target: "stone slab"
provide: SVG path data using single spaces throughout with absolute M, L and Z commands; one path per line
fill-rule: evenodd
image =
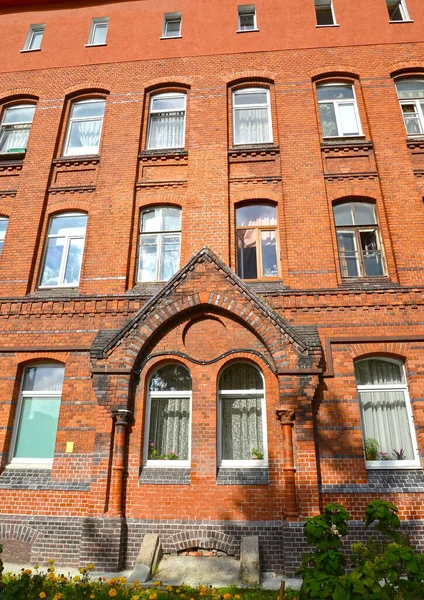
M 260 573 L 259 550 L 259 536 L 244 536 L 241 541 L 240 562 L 240 580 L 246 585 L 260 585 Z

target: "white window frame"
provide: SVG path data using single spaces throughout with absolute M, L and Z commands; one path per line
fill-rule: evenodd
M 71 132 L 71 127 L 73 122 L 85 122 L 93 120 L 99 120 L 98 116 L 94 117 L 74 118 L 72 116 L 75 105 L 87 103 L 92 103 L 102 101 L 105 103 L 105 109 L 106 107 L 106 102 L 104 98 L 91 98 L 86 100 L 77 100 L 72 102 L 69 115 L 66 134 L 65 139 L 63 156 L 84 156 L 97 155 L 100 148 L 102 132 L 104 120 L 104 113 L 103 111 L 102 121 L 99 133 L 99 143 L 96 150 L 94 150 L 94 147 L 89 147 L 91 151 L 83 151 L 83 148 L 77 152 L 73 153 L 69 153 L 68 148 Z
M 238 363 L 232 363 L 225 366 L 221 371 L 218 378 L 218 387 L 217 391 L 218 405 L 218 411 L 217 420 L 218 424 L 217 441 L 218 446 L 217 451 L 217 460 L 219 468 L 247 468 L 251 469 L 268 467 L 267 424 L 266 411 L 266 396 L 265 381 L 263 373 L 256 365 L 248 364 L 256 369 L 260 374 L 263 384 L 263 390 L 220 390 L 220 379 L 226 368 L 228 368 Z M 222 417 L 223 409 L 222 404 L 225 399 L 240 398 L 257 398 L 261 397 L 261 411 L 263 439 L 263 459 L 237 460 L 222 459 L 223 425 L 223 421 Z M 236 361 L 239 363 L 244 363 L 244 361 Z
M 324 3 L 320 4 L 320 0 L 315 0 L 315 9 L 317 21 L 316 27 L 320 28 L 321 27 L 331 27 L 338 26 L 338 24 L 335 17 L 334 5 L 333 0 L 327 0 L 326 4 L 329 5 L 332 17 L 332 23 L 330 24 L 318 24 L 318 13 L 321 7 L 319 6 L 324 6 Z
M 98 46 L 106 46 L 108 42 L 98 43 L 94 43 L 95 34 L 96 30 L 99 25 L 103 26 L 106 25 L 106 35 L 105 39 L 107 39 L 108 30 L 109 22 L 109 17 L 96 17 L 98 18 L 93 18 L 91 23 L 88 42 L 85 47 Z
M 3 250 L 4 242 L 6 237 L 8 225 L 9 218 L 8 217 L 0 216 L 0 221 L 5 221 L 7 222 L 5 231 L 3 232 L 0 231 L 0 242 L 2 242 L 0 252 L 0 257 L 1 255 Z
M 399 101 L 401 108 L 402 116 L 404 123 L 406 132 L 408 137 L 418 137 L 424 135 L 424 98 L 415 97 L 407 98 L 400 98 L 397 86 L 397 82 L 395 82 Z M 402 109 L 402 105 L 409 105 L 413 104 L 415 107 L 415 113 L 418 118 L 418 123 L 420 130 L 421 130 L 419 134 L 412 134 L 408 132 L 407 126 L 404 113 Z M 408 79 L 412 81 L 422 81 L 424 89 L 424 79 L 420 77 L 416 77 L 414 78 L 407 78 L 397 80 L 400 81 L 404 81 Z
M 191 449 L 192 427 L 192 389 L 188 391 L 170 391 L 160 392 L 150 391 L 151 380 L 159 369 L 168 365 L 164 364 L 154 370 L 149 379 L 147 389 L 146 418 L 144 449 L 144 468 L 152 468 L 156 469 L 169 468 L 190 468 L 191 464 Z M 189 399 L 189 405 L 190 415 L 188 433 L 188 460 L 154 460 L 148 458 L 149 448 L 150 419 L 152 398 L 160 400 L 162 398 Z M 191 374 L 185 365 L 179 365 L 188 371 L 191 378 Z
M 63 386 L 59 395 L 57 392 L 32 391 L 24 392 L 23 387 L 27 368 L 40 367 L 50 367 L 55 366 L 64 370 L 64 365 L 45 362 L 42 363 L 31 363 L 23 370 L 22 375 L 18 400 L 15 416 L 15 421 L 13 429 L 9 454 L 9 462 L 6 468 L 52 468 L 53 458 L 49 459 L 44 458 L 15 458 L 14 454 L 22 416 L 23 400 L 26 397 L 37 397 L 59 398 L 61 404 L 63 390 Z M 59 410 L 59 421 L 60 419 L 60 408 Z
M 146 150 L 163 150 L 184 148 L 185 146 L 186 123 L 187 109 L 187 94 L 182 92 L 166 92 L 151 96 L 150 100 L 148 129 Z M 177 110 L 157 110 L 153 109 L 154 99 L 160 98 L 167 98 L 184 97 L 184 112 L 182 145 L 174 146 L 151 147 L 151 121 L 152 115 L 164 113 L 178 113 L 183 111 Z
M 273 134 L 271 110 L 270 91 L 268 88 L 257 87 L 255 88 L 243 88 L 233 91 L 232 96 L 232 109 L 233 131 L 233 145 L 237 146 L 263 144 L 273 144 Z M 247 142 L 236 141 L 236 134 L 235 125 L 236 121 L 235 116 L 237 110 L 242 110 L 251 109 L 254 108 L 267 108 L 268 122 L 269 139 L 263 142 L 245 143 Z M 259 104 L 246 104 L 236 107 L 235 99 L 237 95 L 249 94 L 253 94 L 259 92 L 266 92 L 267 100 L 267 105 Z
M 28 132 L 28 139 L 32 125 L 33 119 L 30 121 L 25 121 L 15 122 L 11 124 L 4 123 L 5 118 L 8 111 L 12 111 L 16 109 L 25 108 L 35 108 L 35 104 L 14 104 L 5 108 L 2 114 L 2 119 L 0 125 L 0 137 L 4 129 L 13 129 L 17 126 L 27 126 Z M 1 152 L 1 154 L 14 154 L 14 151 L 8 151 L 6 152 Z M 26 152 L 26 146 L 25 149 L 22 149 L 22 152 Z M 18 154 L 21 152 L 15 152 Z
M 40 51 L 46 25 L 44 24 L 31 24 L 28 31 L 24 46 L 21 52 L 31 52 Z M 42 38 L 40 42 L 40 48 L 33 48 L 32 46 L 34 39 L 35 33 L 43 32 Z
M 257 24 L 257 20 L 256 5 L 252 4 L 247 5 L 238 5 L 238 24 L 237 33 L 246 33 L 254 31 L 259 31 Z M 253 27 L 248 29 L 242 29 L 241 22 L 241 17 L 245 15 L 253 15 Z
M 389 6 L 390 0 L 386 0 L 386 4 L 389 12 L 390 23 L 394 23 L 411 22 L 411 20 L 407 9 L 405 0 L 394 0 L 398 2 L 397 3 L 395 7 L 394 5 L 394 9 L 398 8 L 402 18 L 398 19 L 392 20 L 390 16 L 390 10 Z
M 362 137 L 363 133 L 359 113 L 355 89 L 354 85 L 350 83 L 336 82 L 329 82 L 324 84 L 318 84 L 317 88 L 344 86 L 350 86 L 353 92 L 353 99 L 329 100 L 318 100 L 318 105 L 333 103 L 337 127 L 339 134 L 334 136 L 323 136 L 323 139 L 349 138 L 358 137 Z M 354 111 L 358 127 L 358 134 L 340 134 L 343 130 L 342 125 L 342 120 L 339 111 L 339 106 L 351 104 L 353 103 Z
M 182 12 L 173 12 L 171 13 L 165 13 L 164 16 L 163 26 L 161 39 L 177 39 L 182 37 Z M 179 22 L 179 30 L 178 35 L 168 35 L 168 25 L 172 22 Z
M 49 231 L 54 218 L 67 217 L 74 217 L 87 216 L 87 223 L 84 236 L 80 235 L 71 235 L 53 234 L 47 233 L 43 256 L 42 267 L 40 273 L 39 284 L 38 289 L 67 288 L 75 288 L 79 286 L 84 256 L 85 244 L 85 239 L 87 234 L 88 216 L 86 213 L 71 212 L 73 213 L 62 213 L 51 216 L 48 225 L 48 231 Z M 42 285 L 41 282 L 43 277 L 48 248 L 48 240 L 55 238 L 62 238 L 65 237 L 64 249 L 59 270 L 59 283 L 56 285 Z M 80 270 L 77 284 L 74 283 L 70 284 L 63 283 L 69 253 L 69 249 L 71 241 L 77 239 L 82 239 L 84 240 Z
M 381 361 L 394 363 L 400 367 L 404 383 L 402 384 L 389 384 L 363 385 L 357 384 L 358 396 L 359 404 L 361 400 L 359 396 L 361 391 L 404 391 L 405 403 L 411 437 L 411 441 L 415 458 L 414 460 L 376 460 L 370 461 L 366 460 L 365 450 L 365 446 L 363 447 L 366 466 L 367 469 L 398 469 L 419 468 L 421 467 L 415 430 L 413 422 L 414 422 L 404 364 L 396 360 L 375 355 L 372 359 Z M 363 440 L 365 443 L 365 433 L 361 420 L 361 427 Z M 364 362 L 368 359 L 362 359 L 355 362 Z

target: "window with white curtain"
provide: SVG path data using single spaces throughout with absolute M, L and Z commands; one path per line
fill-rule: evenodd
M 16 417 L 16 424 L 13 434 L 11 452 L 11 463 L 41 463 L 47 466 L 52 463 L 54 453 L 64 374 L 64 367 L 54 364 L 39 364 L 25 368 L 19 398 Z
M 150 380 L 148 388 L 147 415 L 146 421 L 147 425 L 145 450 L 146 466 L 163 468 L 174 467 L 186 467 L 190 465 L 191 411 L 191 403 L 192 387 L 191 376 L 188 370 L 180 364 L 171 363 L 161 367 L 155 371 Z
M 396 82 L 397 92 L 404 121 L 408 136 L 424 135 L 424 79 L 403 79 Z
M 105 107 L 105 100 L 101 99 L 90 99 L 72 103 L 64 150 L 64 156 L 75 155 L 85 155 L 98 154 Z
M 5 238 L 8 225 L 8 218 L 6 217 L 0 217 L 0 255 L 2 251 Z
M 249 363 L 237 362 L 225 368 L 219 379 L 219 459 L 222 467 L 261 467 L 267 465 L 265 394 L 263 377 L 259 369 Z
M 270 98 L 269 90 L 262 88 L 245 88 L 233 92 L 233 145 L 248 144 L 272 143 L 273 139 L 272 128 Z
M 397 361 L 384 358 L 372 358 L 355 362 L 355 373 L 359 397 L 364 446 L 367 464 L 369 468 L 407 467 L 419 465 L 418 453 L 410 403 L 403 364 Z
M 87 220 L 87 215 L 79 213 L 68 213 L 52 217 L 50 222 L 48 235 L 40 281 L 40 287 L 74 287 L 78 286 L 79 282 L 85 239 Z
M 147 144 L 147 149 L 161 149 L 184 148 L 185 140 L 186 97 L 186 93 L 165 93 L 156 95 L 151 98 L 150 107 Z
M 0 128 L 0 153 L 16 153 L 25 152 L 34 115 L 35 109 L 35 105 L 19 104 L 5 108 L 3 113 Z
M 138 269 L 137 282 L 160 281 L 167 281 L 178 271 L 180 263 L 181 228 L 181 210 L 177 208 L 164 206 L 150 208 L 141 212 L 138 254 Z
M 276 206 L 263 203 L 246 205 L 236 209 L 237 247 L 237 274 L 243 279 L 265 279 L 278 277 L 279 273 L 278 269 L 277 220 L 277 211 Z
M 317 88 L 318 101 L 323 137 L 352 137 L 362 135 L 361 127 L 355 94 L 354 85 L 343 83 L 320 84 Z

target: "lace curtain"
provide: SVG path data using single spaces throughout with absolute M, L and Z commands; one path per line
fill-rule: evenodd
M 270 141 L 268 115 L 268 108 L 253 108 L 251 109 L 237 109 L 234 116 L 235 120 L 235 133 L 236 143 L 248 144 L 265 143 Z
M 222 401 L 222 460 L 248 460 L 252 459 L 252 449 L 256 448 L 263 454 L 263 444 L 262 421 L 261 406 L 262 402 L 261 398 L 223 398 Z
M 149 458 L 165 459 L 171 455 L 177 455 L 178 460 L 188 460 L 189 454 L 189 431 L 190 409 L 190 402 L 188 398 L 152 398 L 151 403 L 150 425 L 149 438 Z M 154 457 L 151 452 L 154 447 L 157 453 Z
M 11 150 L 26 149 L 27 144 L 29 135 L 29 126 L 24 126 L 26 127 L 3 128 L 0 133 L 0 152 L 7 152 Z
M 152 114 L 150 119 L 150 137 L 149 148 L 184 148 L 184 112 L 176 112 L 174 113 L 164 113 Z
M 95 148 L 99 146 L 101 128 L 102 124 L 102 120 L 92 120 L 86 121 L 75 122 L 73 128 L 74 126 L 73 134 L 80 139 L 80 145 L 85 148 Z

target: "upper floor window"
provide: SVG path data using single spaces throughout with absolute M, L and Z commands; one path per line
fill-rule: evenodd
M 84 155 L 97 154 L 99 149 L 102 126 L 105 107 L 105 100 L 101 99 L 91 99 L 87 100 L 77 101 L 72 104 L 67 131 L 64 151 L 64 155 Z
M 244 88 L 233 92 L 233 142 L 235 145 L 244 144 L 249 144 L 272 143 L 273 139 L 272 134 L 272 128 L 270 98 L 269 90 L 262 88 Z
M 179 268 L 180 258 L 181 230 L 181 209 L 172 207 L 159 207 L 145 210 L 141 213 L 138 255 L 138 282 L 157 281 L 165 281 L 171 278 Z
M 162 35 L 163 38 L 170 38 L 181 37 L 182 16 L 182 12 L 177 12 L 173 13 L 165 13 L 164 18 L 163 30 Z
M 264 384 L 262 374 L 255 366 L 241 362 L 230 365 L 222 373 L 219 380 L 219 455 L 221 466 L 265 466 L 267 454 L 266 443 L 266 424 Z
M 48 364 L 28 367 L 24 370 L 22 384 L 18 403 L 16 421 L 12 440 L 11 463 L 34 463 L 51 464 L 54 453 L 64 374 L 64 367 L 53 364 Z
M 24 152 L 26 149 L 35 110 L 35 105 L 20 104 L 8 107 L 3 112 L 0 130 L 0 153 Z
M 390 21 L 409 21 L 410 19 L 407 9 L 405 0 L 386 0 L 389 14 Z
M 419 464 L 417 446 L 403 364 L 397 361 L 379 358 L 359 361 L 355 363 L 355 372 L 360 404 L 361 418 L 367 466 L 376 468 L 389 467 L 406 467 Z
M 169 364 L 158 369 L 150 379 L 147 407 L 148 438 L 146 441 L 145 454 L 147 458 L 147 466 L 162 467 L 170 467 L 189 466 L 190 454 L 190 433 L 191 395 L 192 385 L 190 373 L 185 367 L 175 364 Z
M 397 91 L 405 125 L 408 135 L 412 136 L 424 134 L 424 79 L 404 79 L 396 82 Z
M 256 13 L 256 9 L 255 5 L 244 5 L 238 6 L 238 32 L 246 31 L 257 30 Z
M 28 51 L 40 50 L 45 28 L 45 24 L 31 24 L 25 42 L 23 50 Z
M 50 223 L 48 235 L 40 281 L 40 287 L 74 287 L 78 286 L 79 282 L 85 239 L 87 220 L 87 215 L 83 214 L 71 214 L 67 213 L 52 217 Z
M 8 224 L 8 218 L 4 217 L 0 217 L 0 254 L 1 254 L 3 247 L 4 242 Z
M 149 121 L 147 149 L 161 149 L 184 148 L 185 138 L 186 93 L 164 93 L 151 97 Z
M 99 17 L 92 19 L 88 42 L 87 46 L 101 45 L 105 45 L 108 31 L 109 17 Z
M 277 213 L 275 206 L 264 204 L 251 204 L 236 209 L 237 249 L 237 274 L 244 279 L 259 279 L 273 277 L 278 277 Z
M 320 84 L 317 89 L 319 108 L 323 137 L 342 137 L 357 136 L 362 134 L 357 106 L 354 89 L 354 85 L 342 83 Z
M 384 274 L 383 259 L 378 225 L 376 218 L 374 205 L 363 202 L 346 202 L 333 206 L 338 245 L 340 265 L 342 277 L 380 276 Z
M 332 0 L 315 0 L 315 7 L 317 23 L 318 26 L 325 26 L 332 25 L 336 24 L 334 13 L 333 3 Z

